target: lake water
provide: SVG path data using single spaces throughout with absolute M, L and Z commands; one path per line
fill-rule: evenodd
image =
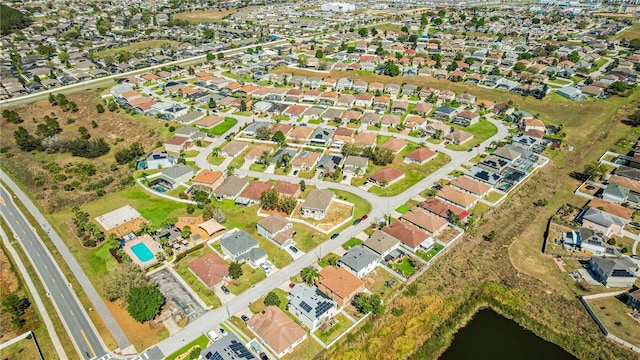
M 532 332 L 523 328 L 515 322 L 504 317 L 491 310 L 486 309 L 478 312 L 470 322 L 455 335 L 451 345 L 440 358 L 440 360 L 452 360 L 469 359 L 480 360 L 484 359 L 499 360 L 541 360 L 576 360 L 574 356 L 568 353 L 560 347 L 537 336 Z

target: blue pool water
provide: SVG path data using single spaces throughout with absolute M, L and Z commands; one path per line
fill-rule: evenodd
M 161 186 L 157 186 L 156 188 L 155 186 L 155 190 L 160 193 L 165 193 L 166 191 L 166 189 L 165 188 Z
M 146 262 L 154 258 L 154 255 L 144 243 L 139 243 L 137 244 L 132 246 L 131 249 L 138 259 L 142 262 Z

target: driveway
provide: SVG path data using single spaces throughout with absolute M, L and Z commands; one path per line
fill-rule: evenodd
M 303 256 L 306 253 L 298 249 L 298 252 L 295 253 L 288 248 L 290 247 L 287 247 L 283 249 L 291 255 L 294 261 Z

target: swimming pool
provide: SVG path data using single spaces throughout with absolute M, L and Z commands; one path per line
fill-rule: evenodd
M 154 255 L 144 243 L 139 243 L 137 244 L 132 246 L 131 249 L 138 259 L 142 262 L 146 262 L 153 259 Z
M 156 191 L 160 193 L 164 193 L 168 190 L 162 186 L 157 186 L 153 189 Z

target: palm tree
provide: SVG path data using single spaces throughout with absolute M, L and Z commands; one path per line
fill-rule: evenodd
M 231 165 L 230 165 L 226 168 L 225 175 L 228 177 L 234 175 L 235 171 L 235 167 Z
M 221 150 L 220 147 L 217 147 L 213 149 L 211 153 L 212 157 L 215 157 L 219 156 Z
M 310 267 L 303 268 L 301 272 L 301 276 L 304 282 L 309 285 L 315 285 L 319 279 L 319 274 L 318 270 L 314 267 L 312 266 L 308 266 Z

